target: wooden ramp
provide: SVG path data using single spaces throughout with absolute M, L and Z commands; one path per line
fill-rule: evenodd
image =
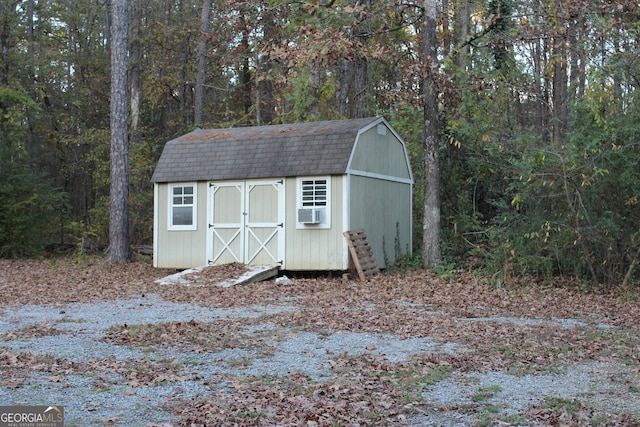
M 279 266 L 268 265 L 266 266 L 263 265 L 257 266 L 248 265 L 246 272 L 237 278 L 217 283 L 216 286 L 225 287 L 229 287 L 237 285 L 244 285 L 269 279 L 277 275 L 279 270 Z
M 379 273 L 379 270 L 376 263 L 373 252 L 367 240 L 365 230 L 361 229 L 354 231 L 347 231 L 343 233 L 348 243 L 350 254 L 359 277 L 363 281 L 369 280 Z
M 251 265 L 247 265 L 244 272 L 240 275 L 218 280 L 214 282 L 199 280 L 199 273 L 206 268 L 216 268 L 214 267 L 204 266 L 185 270 L 175 274 L 156 280 L 156 283 L 168 285 L 205 286 L 210 286 L 229 287 L 239 285 L 244 285 L 269 279 L 276 276 L 279 271 L 279 265 L 261 265 L 255 266 Z

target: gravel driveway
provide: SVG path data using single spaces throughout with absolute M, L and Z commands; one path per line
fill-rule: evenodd
M 3 309 L 0 319 L 0 333 L 3 337 L 1 347 L 17 353 L 29 352 L 48 355 L 73 362 L 83 362 L 95 367 L 113 360 L 135 363 L 142 361 L 178 361 L 190 367 L 187 377 L 169 384 L 155 384 L 141 387 L 116 374 L 108 381 L 112 384 L 106 389 L 97 386 L 96 375 L 104 375 L 98 370 L 77 375 L 53 375 L 49 373 L 36 372 L 28 374 L 25 387 L 0 387 L 0 401 L 7 405 L 20 404 L 54 404 L 64 406 L 66 424 L 81 426 L 100 426 L 107 424 L 126 426 L 173 425 L 178 419 L 164 410 L 168 400 L 205 397 L 211 392 L 211 384 L 203 387 L 202 383 L 221 374 L 262 376 L 287 375 L 292 372 L 304 372 L 319 380 L 329 373 L 329 356 L 343 352 L 354 355 L 366 353 L 379 355 L 392 362 L 404 360 L 413 355 L 424 352 L 440 352 L 455 353 L 456 345 L 440 345 L 428 338 L 399 339 L 391 334 L 361 333 L 338 331 L 329 335 L 278 329 L 278 335 L 287 334 L 287 339 L 274 339 L 275 350 L 267 355 L 258 354 L 250 349 L 227 349 L 214 353 L 189 353 L 164 350 L 150 352 L 140 348 L 110 344 L 103 341 L 105 333 L 109 328 L 119 325 L 141 325 L 153 323 L 226 320 L 233 321 L 295 311 L 296 307 L 292 305 L 247 306 L 242 308 L 208 309 L 192 305 L 167 302 L 153 294 L 143 298 L 86 304 L 72 304 L 64 306 L 29 306 Z M 18 331 L 37 327 L 49 335 L 26 338 L 13 337 Z M 272 324 L 253 326 L 252 331 L 275 330 Z M 236 367 L 240 360 L 252 360 L 248 366 Z
M 193 303 L 170 302 L 153 293 L 121 300 L 63 304 L 12 306 L 0 307 L 0 360 L 4 377 L 0 389 L 0 405 L 64 405 L 66 426 L 167 426 L 181 424 L 180 405 L 211 399 L 212 393 L 225 393 L 250 378 L 284 378 L 296 373 L 318 384 L 333 377 L 336 372 L 336 354 L 345 360 L 368 358 L 382 364 L 404 363 L 421 354 L 452 359 L 476 352 L 464 342 L 446 341 L 426 335 L 416 336 L 383 332 L 334 329 L 326 325 L 316 328 L 302 328 L 287 320 L 302 317 L 308 308 L 294 296 L 271 303 L 219 308 L 206 308 Z M 423 426 L 538 425 L 537 418 L 530 416 L 531 408 L 541 408 L 544 400 L 578 401 L 605 414 L 621 414 L 637 419 L 640 415 L 640 378 L 636 364 L 611 359 L 558 363 L 557 367 L 541 372 L 515 372 L 480 369 L 473 371 L 455 366 L 442 370 L 443 376 L 416 388 L 423 402 L 407 401 L 404 405 L 405 411 L 388 418 L 387 424 Z M 233 340 L 222 346 L 165 346 L 168 335 L 159 335 L 148 343 L 124 345 L 116 340 L 131 336 L 136 325 L 208 325 L 217 322 L 221 325 L 241 323 L 242 327 L 220 334 L 218 341 Z M 463 324 L 475 323 L 514 327 L 543 327 L 568 332 L 584 326 L 583 320 L 553 318 L 546 320 L 514 316 L 487 316 L 456 319 Z M 428 304 L 411 304 L 412 311 L 427 319 L 431 316 L 443 316 Z M 612 327 L 602 322 L 593 327 L 607 332 Z M 305 425 L 323 425 L 314 420 Z M 366 308 L 374 314 L 376 306 Z

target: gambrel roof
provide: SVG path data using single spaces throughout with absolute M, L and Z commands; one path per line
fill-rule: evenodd
M 296 176 L 345 174 L 350 157 L 359 132 L 380 123 L 385 123 L 384 118 L 369 118 L 236 128 L 214 129 L 198 129 L 170 141 L 165 146 L 152 178 L 152 182 L 176 182 L 216 180 L 251 179 Z

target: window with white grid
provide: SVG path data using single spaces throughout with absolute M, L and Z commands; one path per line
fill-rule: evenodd
M 301 188 L 301 207 L 326 207 L 328 198 L 328 180 L 324 178 L 322 179 L 303 179 L 300 184 Z
M 326 176 L 322 177 L 316 177 L 298 178 L 297 182 L 298 188 L 297 208 L 298 215 L 297 228 L 319 228 L 323 229 L 330 228 L 331 224 L 331 196 L 330 192 L 331 186 L 331 177 Z
M 196 184 L 181 184 L 179 185 L 173 185 L 169 186 L 169 230 L 194 230 L 197 228 L 196 221 Z

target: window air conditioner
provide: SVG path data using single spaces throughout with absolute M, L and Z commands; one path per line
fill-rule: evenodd
M 321 223 L 321 210 L 316 208 L 303 208 L 298 210 L 298 222 L 306 224 L 317 224 Z

